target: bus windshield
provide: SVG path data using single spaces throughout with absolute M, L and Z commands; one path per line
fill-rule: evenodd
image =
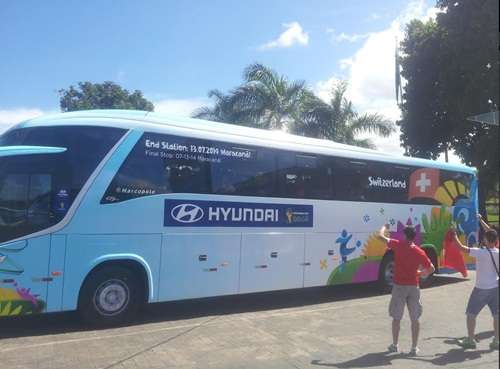
M 0 244 L 51 227 L 63 219 L 78 194 L 91 174 L 109 151 L 126 130 L 106 127 L 68 126 L 50 126 L 46 127 L 20 128 L 9 131 L 0 137 L 0 146 L 17 146 L 30 145 L 60 147 L 67 148 L 64 152 L 43 154 L 10 156 L 0 157 Z

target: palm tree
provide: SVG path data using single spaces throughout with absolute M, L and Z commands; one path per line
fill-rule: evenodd
M 215 98 L 215 104 L 213 108 L 204 107 L 195 112 L 193 116 L 199 118 L 241 124 L 245 122 L 249 125 L 269 129 L 281 129 L 285 128 L 300 116 L 301 108 L 305 98 L 308 94 L 304 81 L 295 81 L 291 82 L 284 76 L 280 76 L 273 70 L 258 63 L 248 65 L 244 72 L 244 83 L 240 86 L 225 95 L 216 90 L 210 92 L 209 97 Z
M 379 114 L 366 114 L 360 115 L 355 111 L 351 101 L 349 101 L 344 97 L 347 87 L 347 82 L 340 82 L 333 89 L 333 96 L 329 104 L 324 102 L 313 94 L 308 94 L 303 104 L 300 118 L 295 121 L 291 128 L 293 133 L 311 137 L 327 139 L 346 144 L 369 148 L 376 148 L 371 139 L 362 139 L 356 137 L 363 133 L 375 133 L 385 138 L 395 131 L 394 124 Z
M 204 119 L 212 121 L 237 124 L 242 125 L 251 125 L 251 123 L 246 121 L 247 115 L 235 109 L 233 104 L 231 95 L 226 95 L 220 91 L 215 89 L 208 92 L 208 97 L 215 99 L 214 105 L 212 108 L 204 106 L 196 110 L 192 115 L 195 118 Z
M 218 90 L 211 90 L 207 96 L 215 100 L 214 107 L 203 107 L 194 112 L 193 117 L 216 121 L 250 126 L 267 129 L 286 129 L 292 133 L 311 137 L 327 139 L 342 143 L 364 147 L 376 148 L 371 140 L 357 138 L 360 133 L 374 133 L 387 138 L 395 130 L 394 125 L 380 114 L 367 114 L 359 115 L 355 110 L 351 102 L 345 98 L 347 83 L 342 81 L 333 88 L 333 96 L 329 104 L 320 99 L 306 87 L 304 81 L 289 81 L 285 76 L 279 75 L 273 70 L 258 63 L 248 65 L 244 72 L 244 84 L 225 94 Z

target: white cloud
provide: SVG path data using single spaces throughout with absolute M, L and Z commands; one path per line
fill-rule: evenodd
M 14 109 L 0 109 L 0 134 L 2 133 L 14 125 L 20 122 L 42 115 L 47 113 L 40 109 L 34 108 L 18 108 Z
M 339 35 L 332 29 L 327 29 L 327 33 L 331 34 L 331 40 L 338 43 L 346 41 L 352 43 L 359 41 L 366 38 L 370 36 L 370 33 L 360 34 L 347 34 L 343 32 L 342 31 Z
M 315 87 L 314 88 L 314 93 L 325 102 L 330 102 L 328 101 L 332 98 L 331 92 L 334 86 L 341 81 L 341 79 L 334 76 L 326 80 L 317 82 Z
M 165 99 L 154 102 L 155 112 L 164 113 L 185 117 L 190 117 L 195 110 L 203 106 L 211 105 L 209 98 L 194 98 L 192 99 Z M 16 108 L 14 109 L 0 109 L 0 134 L 1 134 L 16 124 L 23 121 L 46 114 L 56 113 L 56 111 L 46 111 L 36 108 Z
M 266 43 L 260 46 L 258 50 L 267 50 L 277 48 L 287 48 L 297 44 L 304 46 L 308 45 L 309 41 L 309 35 L 303 31 L 302 26 L 297 22 L 291 22 L 293 23 L 283 24 L 283 26 L 286 30 L 276 39 Z
M 210 105 L 210 101 L 206 98 L 194 98 L 192 99 L 165 99 L 154 102 L 155 112 L 161 113 L 165 113 L 185 117 L 190 117 L 195 110 L 203 106 Z
M 426 8 L 424 0 L 410 2 L 397 18 L 393 20 L 389 27 L 381 31 L 368 34 L 362 46 L 350 57 L 339 61 L 340 69 L 346 72 L 346 78 L 349 84 L 346 97 L 351 100 L 359 113 L 379 113 L 394 121 L 400 119 L 400 111 L 396 103 L 395 94 L 395 55 L 396 39 L 402 40 L 404 35 L 404 29 L 407 23 L 414 19 L 428 20 L 435 17 L 439 10 L 435 8 Z M 405 151 L 399 146 L 399 130 L 388 138 L 366 135 L 362 137 L 370 137 L 375 143 L 380 151 L 396 154 L 401 154 Z M 315 87 L 315 91 L 323 100 L 328 100 L 333 85 L 339 80 L 339 76 L 332 76 L 326 80 L 318 82 Z M 334 33 L 330 28 L 327 32 Z M 343 38 L 347 39 L 347 35 Z
M 351 67 L 353 63 L 353 59 L 351 58 L 344 58 L 339 61 L 339 65 L 341 70 L 345 70 Z

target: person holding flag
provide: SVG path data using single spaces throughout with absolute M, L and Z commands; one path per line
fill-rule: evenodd
M 481 215 L 481 214 L 478 213 L 477 216 L 479 222 L 483 230 L 483 232 L 487 232 L 490 230 L 495 230 L 495 229 L 489 226 L 484 220 Z M 499 247 L 498 240 L 496 245 L 497 249 Z M 498 231 L 497 232 L 498 234 Z
M 499 349 L 499 337 L 498 314 L 499 310 L 498 303 L 499 259 L 499 251 L 496 246 L 498 242 L 498 233 L 487 225 L 478 215 L 482 225 L 485 230 L 485 241 L 486 247 L 468 247 L 462 244 L 457 235 L 456 229 L 453 227 L 451 231 L 454 238 L 454 245 L 459 249 L 476 258 L 476 277 L 475 286 L 469 298 L 466 310 L 466 321 L 468 336 L 457 341 L 458 345 L 466 349 L 476 349 L 475 333 L 476 317 L 487 304 L 493 317 L 494 333 L 494 338 L 490 345 L 491 349 Z

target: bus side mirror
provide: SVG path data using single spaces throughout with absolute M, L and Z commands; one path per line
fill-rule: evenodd
M 27 247 L 27 240 L 24 240 L 20 241 L 14 242 L 3 244 L 5 245 L 0 245 L 0 251 L 3 252 L 12 253 L 19 252 L 23 250 Z

